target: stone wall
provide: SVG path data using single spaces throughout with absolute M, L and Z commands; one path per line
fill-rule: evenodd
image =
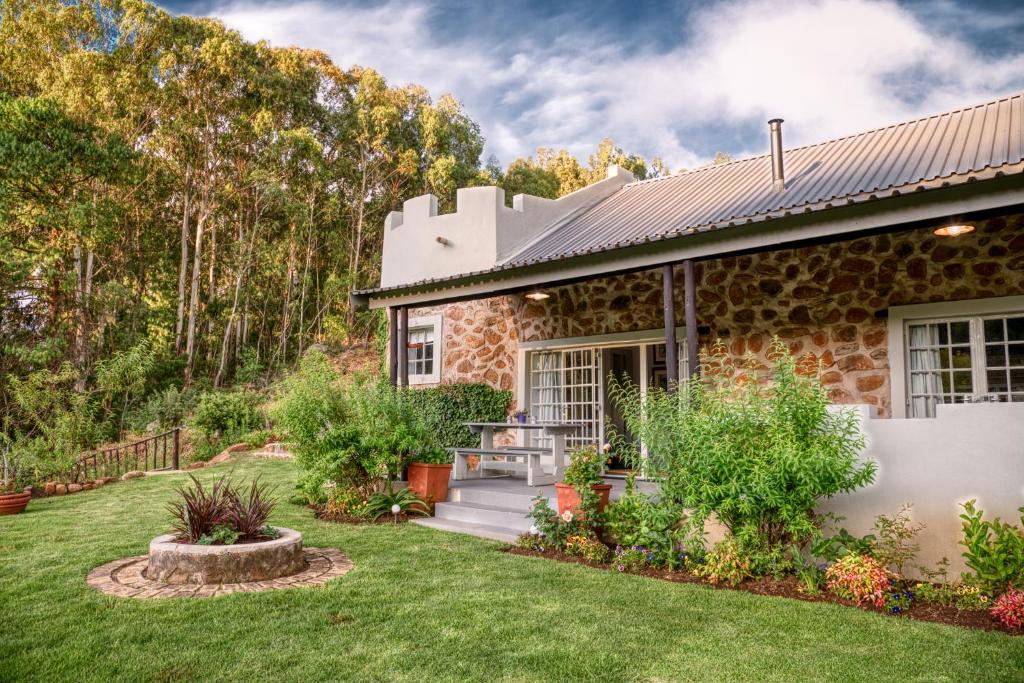
M 829 244 L 712 260 L 698 264 L 698 322 L 702 347 L 720 338 L 736 365 L 749 353 L 763 363 L 771 337 L 777 335 L 803 360 L 822 364 L 822 378 L 837 403 L 861 403 L 876 406 L 881 416 L 891 414 L 886 319 L 889 306 L 1024 294 L 1024 216 L 1017 215 L 976 223 L 977 231 L 957 238 L 939 238 L 927 228 Z M 483 381 L 504 389 L 514 387 L 517 342 L 662 328 L 661 272 L 647 271 L 551 289 L 552 298 L 536 303 L 515 295 L 439 307 L 444 316 L 442 381 Z M 677 272 L 677 319 L 682 322 L 682 273 Z

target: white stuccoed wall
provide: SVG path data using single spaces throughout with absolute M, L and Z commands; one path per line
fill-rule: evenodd
M 555 200 L 526 195 L 515 195 L 512 208 L 505 207 L 503 190 L 496 187 L 478 187 L 458 189 L 456 199 L 457 208 L 454 213 L 438 215 L 437 197 L 427 194 L 406 201 L 401 212 L 391 212 L 385 220 L 381 280 L 381 287 L 409 284 L 423 280 L 448 277 L 492 268 L 535 239 L 585 208 L 592 206 L 635 179 L 630 172 L 614 165 L 609 167 L 607 178 Z
M 961 536 L 960 503 L 975 498 L 988 519 L 997 516 L 1019 524 L 1019 508 L 1024 506 L 1024 403 L 938 405 L 937 417 L 930 419 L 875 419 L 869 406 L 855 406 L 862 416 L 862 428 L 870 441 L 864 455 L 879 463 L 875 483 L 864 489 L 826 501 L 818 507 L 821 512 L 832 512 L 847 518 L 840 524 L 856 535 L 868 534 L 878 514 L 894 515 L 905 502 L 913 503 L 913 519 L 927 525 L 918 538 L 921 548 L 917 562 L 933 567 L 944 555 L 950 560 L 950 578 L 957 578 L 965 568 L 958 543 Z

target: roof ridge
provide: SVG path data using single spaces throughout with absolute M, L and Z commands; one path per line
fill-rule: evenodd
M 950 110 L 922 116 L 839 136 L 816 142 L 789 148 L 784 148 L 783 153 L 794 152 L 831 144 L 902 126 L 914 124 L 941 117 L 952 115 L 1018 98 L 1024 98 L 1024 90 L 971 105 L 963 106 Z M 638 180 L 622 186 L 626 188 L 686 176 L 743 163 L 747 163 L 765 158 L 770 158 L 771 154 L 767 153 L 735 159 L 719 164 L 711 163 L 692 169 L 686 169 L 670 175 Z

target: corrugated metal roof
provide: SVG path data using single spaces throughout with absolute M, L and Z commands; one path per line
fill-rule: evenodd
M 695 170 L 663 178 L 629 184 L 588 211 L 567 220 L 503 261 L 502 269 L 624 246 L 710 227 L 723 227 L 774 212 L 793 212 L 863 194 L 878 193 L 939 181 L 962 182 L 977 172 L 1022 164 L 1024 157 L 1024 95 L 1019 94 L 995 101 L 784 152 L 786 189 L 778 192 L 772 187 L 770 154 Z
M 1024 173 L 1024 93 L 1002 99 L 799 148 L 784 150 L 786 190 L 777 192 L 772 185 L 770 154 L 630 184 L 589 209 L 556 224 L 491 269 L 356 292 L 365 295 L 429 286 L 442 287 L 449 282 L 512 271 L 518 268 L 701 232 L 898 195 L 913 191 L 946 187 L 1004 175 Z

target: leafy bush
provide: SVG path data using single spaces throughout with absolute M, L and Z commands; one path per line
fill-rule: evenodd
M 606 457 L 599 454 L 593 446 L 575 449 L 570 455 L 568 464 L 564 472 L 563 483 L 573 486 L 578 491 L 588 489 L 593 485 L 603 483 L 603 474 Z
M 167 430 L 183 424 L 190 413 L 194 409 L 198 396 L 190 389 L 180 389 L 175 386 L 169 386 L 150 395 L 135 411 L 131 418 L 131 427 L 138 432 L 145 432 L 149 426 L 155 424 L 158 430 Z
M 629 571 L 634 572 L 649 567 L 652 557 L 650 550 L 640 545 L 635 545 L 630 547 L 616 546 L 611 561 L 618 571 L 622 572 Z
M 579 557 L 588 561 L 601 563 L 607 561 L 611 549 L 599 540 L 582 535 L 568 537 L 565 546 L 565 552 L 569 555 Z
M 1019 629 L 1024 628 L 1024 591 L 1011 589 L 997 599 L 990 612 L 996 618 L 1006 627 L 1012 629 Z
M 707 578 L 710 583 L 715 584 L 722 582 L 734 586 L 739 585 L 744 580 L 754 575 L 752 563 L 745 550 L 740 548 L 735 539 L 728 538 L 718 544 L 710 551 L 706 555 L 703 563 L 695 565 L 693 570 L 696 575 Z
M 396 390 L 386 384 L 357 379 L 346 382 L 332 367 L 323 353 L 313 350 L 303 358 L 299 370 L 285 381 L 283 396 L 273 411 L 277 424 L 285 430 L 294 444 L 300 472 L 299 488 L 309 502 L 319 504 L 326 501 L 329 487 L 355 488 L 365 499 L 379 491 L 386 482 L 397 478 L 404 467 L 421 456 L 431 458 L 438 448 L 436 437 L 427 427 L 419 411 L 409 397 L 417 392 Z
M 596 538 L 595 526 L 592 522 L 594 515 L 577 515 L 568 510 L 560 516 L 551 506 L 548 499 L 544 494 L 540 494 L 533 500 L 534 504 L 527 516 L 533 521 L 531 535 L 536 537 L 538 545 L 543 547 L 564 550 L 568 539 L 573 536 L 581 536 L 589 538 Z
M 997 518 L 992 521 L 983 520 L 984 512 L 976 507 L 974 499 L 962 504 L 964 511 L 961 515 L 963 536 L 960 542 L 966 550 L 963 554 L 967 565 L 973 571 L 973 575 L 964 575 L 964 579 L 997 594 L 1005 591 L 1010 584 L 1024 585 L 1024 508 L 1020 508 L 1022 528 L 1003 522 Z
M 239 540 L 254 540 L 277 537 L 277 530 L 267 526 L 267 521 L 276 503 L 271 497 L 268 488 L 257 480 L 252 482 L 246 495 L 240 494 L 226 477 L 217 478 L 208 490 L 195 476 L 190 474 L 191 487 L 181 486 L 177 489 L 180 499 L 166 504 L 172 519 L 172 529 L 182 541 L 204 545 L 219 544 L 231 544 Z
M 611 542 L 624 547 L 639 546 L 649 548 L 653 555 L 652 565 L 674 568 L 680 565 L 685 555 L 680 549 L 685 541 L 681 532 L 687 516 L 682 508 L 656 502 L 652 496 L 635 491 L 635 477 L 631 475 L 627 480 L 624 494 L 617 500 L 610 502 L 604 514 L 604 531 Z
M 209 437 L 225 437 L 229 435 L 240 435 L 263 426 L 264 421 L 258 409 L 259 399 L 257 394 L 245 391 L 211 391 L 201 395 L 194 410 L 191 422 L 200 432 Z
M 886 594 L 892 585 L 894 576 L 875 558 L 865 555 L 850 555 L 845 556 L 826 570 L 827 588 L 840 597 L 853 600 L 860 604 L 867 602 L 879 607 L 884 607 L 886 602 Z
M 392 490 L 371 495 L 368 499 L 362 514 L 371 520 L 376 520 L 383 516 L 395 513 L 396 505 L 399 513 L 425 515 L 430 515 L 429 506 L 409 489 L 404 488 L 396 491 Z
M 609 393 L 623 414 L 628 433 L 642 440 L 650 454 L 647 464 L 640 458 L 635 439 L 617 435 L 614 441 L 637 466 L 646 466 L 660 482 L 660 500 L 692 511 L 686 527 L 691 536 L 698 537 L 713 514 L 743 546 L 771 553 L 805 543 L 820 536 L 815 507 L 820 499 L 864 486 L 873 480 L 876 464 L 857 460 L 865 442 L 854 411 L 829 411 L 827 394 L 816 377 L 798 371 L 796 361 L 779 339 L 771 341 L 771 383 L 757 382 L 754 362 L 749 363 L 746 374 L 737 374 L 728 367 L 724 348 L 719 344 L 705 360 L 702 375 L 680 386 L 678 393 L 650 390 L 645 401 L 630 380 L 610 379 Z
M 457 383 L 419 389 L 408 392 L 408 399 L 421 415 L 427 429 L 435 435 L 437 446 L 444 448 L 464 448 L 480 446 L 479 434 L 470 433 L 464 422 L 502 422 L 506 420 L 508 408 L 512 399 L 512 392 L 497 390 L 483 383 Z
M 876 517 L 874 528 L 877 537 L 873 544 L 872 553 L 881 563 L 892 570 L 898 575 L 903 576 L 908 566 L 912 566 L 920 547 L 915 541 L 918 534 L 925 528 L 925 524 L 915 524 L 910 520 L 911 504 L 907 503 L 892 517 L 883 514 Z

